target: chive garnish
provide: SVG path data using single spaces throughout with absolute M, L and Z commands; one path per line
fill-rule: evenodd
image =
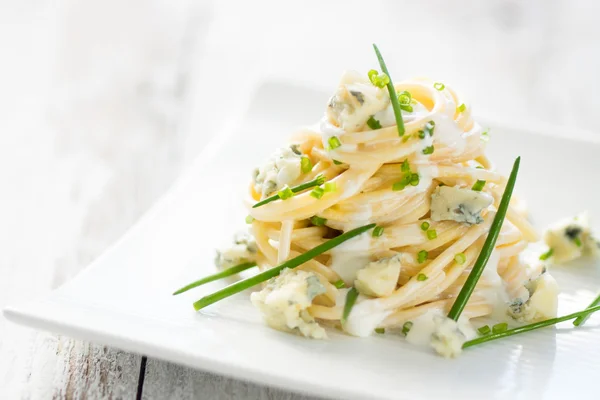
M 485 325 L 479 328 L 478 327 L 478 332 L 482 335 L 486 335 L 490 333 L 491 333 L 491 328 L 487 325 Z
M 316 216 L 314 216 L 310 218 L 310 222 L 315 226 L 323 226 L 326 224 L 327 220 L 326 218 L 322 218 L 315 215 Z
M 402 333 L 405 335 L 407 335 L 411 329 L 413 325 L 413 322 L 409 321 L 408 321 L 403 324 Z
M 301 158 L 301 172 L 305 174 L 310 172 L 312 170 L 313 166 L 312 162 L 309 157 L 308 157 L 304 155 Z
M 461 265 L 463 265 L 466 261 L 466 256 L 463 252 L 456 254 L 454 258 L 455 262 L 456 262 Z
M 341 324 L 345 324 L 350 313 L 355 303 L 358 296 L 358 291 L 353 286 L 348 292 L 346 296 L 346 299 L 341 320 Z
M 284 268 L 294 268 L 339 245 L 375 227 L 375 224 L 369 224 L 344 233 L 332 239 L 309 250 L 304 253 L 277 266 L 249 278 L 237 282 L 202 298 L 194 303 L 194 307 L 197 311 L 209 305 L 254 286 L 278 275 Z
M 205 277 L 201 279 L 189 284 L 174 292 L 173 295 L 177 295 L 199 286 L 203 285 L 207 283 L 227 277 L 256 266 L 257 264 L 253 262 L 243 263 L 232 267 L 211 275 Z
M 426 221 L 424 222 L 420 225 L 421 230 L 426 231 L 429 229 L 430 225 L 430 223 Z
M 325 191 L 323 188 L 319 187 L 315 187 L 311 192 L 310 195 L 315 198 L 317 199 L 321 199 L 325 193 Z
M 586 321 L 588 319 L 589 315 L 584 315 L 586 316 L 581 316 L 576 319 L 573 323 L 573 325 L 578 326 L 579 326 L 583 325 Z M 593 307 L 600 305 L 600 294 L 587 308 L 587 309 L 591 309 Z
M 384 228 L 380 226 L 376 226 L 373 231 L 372 236 L 374 237 L 378 237 L 382 236 L 383 232 L 384 232 Z
M 279 198 L 282 200 L 286 200 L 294 196 L 294 193 L 289 186 L 285 185 L 278 193 Z
M 399 136 L 403 136 L 405 132 L 405 128 L 397 95 L 394 87 L 393 82 L 385 63 L 377 45 L 373 44 L 373 47 L 377 56 L 382 72 L 386 74 L 389 79 L 389 81 L 386 86 L 387 86 L 397 125 L 398 132 Z
M 461 113 L 465 111 L 466 110 L 466 106 L 463 102 L 461 105 L 457 107 L 458 112 L 462 112 Z
M 385 328 L 376 328 L 374 329 L 375 333 L 380 334 L 384 334 L 385 332 Z
M 428 252 L 426 250 L 422 250 L 418 252 L 417 257 L 417 261 L 420 263 L 422 263 L 426 261 L 428 256 Z
M 431 229 L 431 230 L 426 231 L 427 238 L 430 240 L 437 238 L 437 231 L 435 229 Z
M 313 187 L 321 185 L 325 182 L 325 178 L 323 174 L 318 174 L 314 179 L 310 181 L 291 188 L 291 190 L 294 194 Z M 269 197 L 253 205 L 253 209 L 269 203 L 276 200 L 280 199 L 280 194 L 276 194 Z
M 508 329 L 508 324 L 505 322 L 501 322 L 503 323 L 499 323 L 492 326 L 492 333 L 495 334 L 499 333 L 504 332 Z
M 430 146 L 428 146 L 423 149 L 422 152 L 424 155 L 428 155 L 433 154 L 434 150 L 434 146 L 432 145 Z
M 424 273 L 419 273 L 417 276 L 417 281 L 424 281 L 428 279 L 427 275 L 423 274 Z
M 345 282 L 341 279 L 337 281 L 333 284 L 336 288 L 340 289 L 345 287 Z
M 328 139 L 328 148 L 329 150 L 333 150 L 341 146 L 341 143 L 338 137 L 334 136 L 333 136 Z
M 539 259 L 542 261 L 545 261 L 549 259 L 553 254 L 554 251 L 551 247 L 548 251 L 540 255 Z
M 436 90 L 440 91 L 444 90 L 445 86 L 444 84 L 440 82 L 435 82 L 437 83 L 433 83 L 435 84 L 433 85 Z
M 584 310 L 560 317 L 550 319 L 507 330 L 499 333 L 493 333 L 489 335 L 470 340 L 465 342 L 462 347 L 463 349 L 490 341 L 526 332 L 549 326 L 562 322 L 581 317 L 585 318 L 591 314 L 600 310 L 600 305 L 598 305 Z
M 246 224 L 251 224 L 253 223 L 255 219 L 250 215 L 246 216 L 245 220 Z
M 500 232 L 510 201 L 518 173 L 520 162 L 520 157 L 517 157 L 515 161 L 498 209 L 490 228 L 489 232 L 483 247 L 467 279 L 448 314 L 448 318 L 457 321 L 468 301 L 495 247 L 495 244 Z
M 367 125 L 373 130 L 381 129 L 382 126 L 381 125 L 379 121 L 372 116 L 367 120 Z
M 486 181 L 484 180 L 477 180 L 473 185 L 471 189 L 471 190 L 476 191 L 481 191 L 484 187 L 486 183 Z

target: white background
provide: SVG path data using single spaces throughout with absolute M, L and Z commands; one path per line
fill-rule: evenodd
M 211 137 L 238 114 L 248 93 L 263 78 L 289 80 L 333 90 L 344 68 L 364 71 L 377 66 L 370 43 L 377 42 L 395 79 L 425 75 L 450 84 L 471 99 L 475 112 L 502 120 L 523 120 L 596 130 L 600 99 L 600 26 L 597 22 L 600 4 L 592 0 L 271 1 L 63 0 L 0 1 L 0 307 L 47 292 L 76 274 L 133 224 L 164 191 Z M 0 398 L 92 397 L 130 397 L 136 393 L 140 357 L 19 327 L 0 319 Z M 209 393 L 208 398 L 301 398 L 219 378 L 149 359 L 144 392 L 145 397 L 191 397 Z M 307 123 L 319 117 L 307 114 Z

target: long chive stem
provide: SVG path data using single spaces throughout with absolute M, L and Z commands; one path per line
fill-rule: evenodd
M 302 191 L 313 187 L 322 185 L 325 181 L 324 175 L 319 175 L 312 180 L 296 186 L 291 188 L 292 193 L 297 193 Z M 280 199 L 279 193 L 269 197 L 255 204 L 254 204 L 252 208 L 256 208 L 274 201 Z
M 600 311 L 600 305 L 588 308 L 588 309 L 567 315 L 539 322 L 534 323 L 497 333 L 492 333 L 492 334 L 467 341 L 463 344 L 462 348 L 466 348 L 493 340 L 518 334 L 538 329 L 576 318 L 586 317 L 595 312 Z
M 358 292 L 356 288 L 352 287 L 348 292 L 346 296 L 346 300 L 344 306 L 343 313 L 341 319 L 341 323 L 344 325 L 355 303 L 358 296 Z
M 457 321 L 466 305 L 493 251 L 505 217 L 514 188 L 520 164 L 520 157 L 517 157 L 515 161 L 508 181 L 496 214 L 490 228 L 487 238 L 474 266 L 448 314 L 448 318 Z
M 280 265 L 265 271 L 254 276 L 237 282 L 204 297 L 194 303 L 194 308 L 198 310 L 254 286 L 278 275 L 285 268 L 294 268 L 335 247 L 375 227 L 377 224 L 370 224 L 352 230 L 342 234 L 319 245 L 292 259 L 285 262 Z
M 388 90 L 396 121 L 399 136 L 404 136 L 405 130 L 401 109 L 393 82 L 382 56 L 377 46 L 378 45 L 373 44 L 373 47 L 377 56 L 382 72 L 386 74 L 389 78 L 389 81 L 387 85 Z
M 253 262 L 250 262 L 237 265 L 214 274 L 207 276 L 189 284 L 179 289 L 172 294 L 177 295 L 185 292 L 189 290 L 213 281 L 221 279 L 227 277 L 256 266 L 257 264 Z
M 576 319 L 573 323 L 573 325 L 578 326 L 583 325 L 589 317 L 589 313 L 588 315 L 581 316 Z M 595 306 L 596 306 L 600 305 L 600 295 L 598 295 L 598 296 L 587 308 L 589 309 Z

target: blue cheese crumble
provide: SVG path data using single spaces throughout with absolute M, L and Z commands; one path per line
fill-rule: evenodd
M 400 253 L 392 257 L 382 259 L 370 263 L 364 268 L 358 271 L 354 285 L 357 290 L 362 294 L 377 297 L 382 297 L 391 295 L 396 287 L 401 268 Z
M 467 339 L 467 335 L 462 331 L 460 325 L 454 320 L 444 316 L 436 316 L 434 319 L 434 330 L 431 336 L 431 340 L 430 345 L 438 354 L 446 358 L 454 358 L 461 354 L 463 345 Z
M 481 214 L 483 210 L 488 208 L 493 202 L 492 196 L 484 192 L 479 192 L 464 188 L 445 186 L 441 186 L 434 191 L 431 197 L 431 219 L 435 221 L 452 220 L 458 222 L 470 224 L 479 224 L 483 222 Z
M 598 243 L 591 233 L 587 213 L 583 213 L 573 218 L 570 218 L 559 221 L 550 227 L 544 234 L 544 241 L 550 247 L 552 256 L 552 261 L 557 264 L 563 263 L 574 260 L 581 257 L 586 254 L 596 256 L 598 252 Z
M 250 233 L 244 232 L 239 232 L 234 237 L 233 243 L 231 246 L 217 250 L 217 254 L 215 260 L 215 264 L 218 268 L 225 269 L 244 263 L 251 262 L 256 262 L 258 254 L 258 249 L 254 238 Z
M 535 279 L 528 281 L 525 285 L 526 293 L 512 301 L 508 308 L 508 314 L 517 321 L 526 323 L 537 322 L 557 317 L 558 298 L 559 290 L 558 285 L 554 278 L 548 273 L 544 273 Z
M 261 199 L 265 198 L 284 187 L 286 185 L 290 185 L 300 177 L 301 173 L 301 153 L 295 144 L 290 146 L 277 149 L 265 163 L 262 167 L 255 169 L 253 179 L 254 187 L 255 191 L 261 195 Z
M 284 269 L 280 275 L 268 281 L 264 289 L 251 295 L 251 300 L 254 306 L 260 310 L 266 323 L 272 328 L 287 332 L 299 333 L 306 337 L 317 339 L 323 339 L 327 337 L 325 330 L 317 323 L 308 310 L 315 297 L 326 292 L 326 288 L 321 283 L 315 273 L 292 269 Z

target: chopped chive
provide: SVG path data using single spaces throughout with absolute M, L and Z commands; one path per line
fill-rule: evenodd
M 301 158 L 301 170 L 304 174 L 308 173 L 312 171 L 313 165 L 309 157 L 303 155 Z
M 428 252 L 426 250 L 422 250 L 418 252 L 417 257 L 417 261 L 420 263 L 422 263 L 426 261 L 428 256 Z
M 435 82 L 437 83 L 433 83 L 435 84 L 433 85 L 436 90 L 441 91 L 445 89 L 445 85 L 444 84 L 440 82 Z
M 426 232 L 427 237 L 429 240 L 433 240 L 433 239 L 437 238 L 437 233 L 435 229 L 431 229 Z
M 412 135 L 406 135 L 402 138 L 402 142 L 405 143 L 409 140 L 411 139 Z
M 273 268 L 269 269 L 254 276 L 237 282 L 202 298 L 194 303 L 194 307 L 197 311 L 207 306 L 233 295 L 243 291 L 258 284 L 266 281 L 280 274 L 281 271 L 286 268 L 295 268 L 300 265 L 361 234 L 375 227 L 375 224 L 369 224 L 344 233 L 317 246 L 296 257 L 289 260 Z
M 286 200 L 294 196 L 294 193 L 289 186 L 285 185 L 278 193 L 279 198 L 282 200 Z
M 480 165 L 475 167 L 477 168 L 475 169 L 486 169 L 482 166 Z
M 345 282 L 341 279 L 337 281 L 333 284 L 336 288 L 340 289 L 345 287 Z
M 466 110 L 466 106 L 463 102 L 461 105 L 457 107 L 458 112 L 462 112 L 461 113 L 465 111 Z
M 434 150 L 434 146 L 433 145 L 425 147 L 422 151 L 423 154 L 428 155 L 433 154 Z
M 387 86 L 391 103 L 393 108 L 397 126 L 399 136 L 404 136 L 405 130 L 403 119 L 401 112 L 400 106 L 395 89 L 393 85 L 392 79 L 387 68 L 382 56 L 377 46 L 374 43 L 373 46 L 381 68 L 383 72 L 388 78 Z
M 390 80 L 389 76 L 385 73 L 382 73 L 380 76 L 378 71 L 372 69 L 368 73 L 369 80 L 370 80 L 373 85 L 380 88 L 384 88 L 389 82 Z
M 454 258 L 455 262 L 459 264 L 459 265 L 463 265 L 466 261 L 466 255 L 463 253 L 457 253 Z
M 255 219 L 250 215 L 246 216 L 245 220 L 246 224 L 251 224 L 253 223 Z
M 421 130 L 418 131 L 418 136 L 420 139 L 424 139 L 426 136 L 426 135 L 425 131 Z
M 291 188 L 292 193 L 297 193 L 310 188 L 321 185 L 325 182 L 325 178 L 323 174 L 318 174 L 314 179 L 310 181 Z M 253 209 L 269 203 L 276 200 L 280 199 L 279 194 L 274 195 L 269 197 L 253 205 Z
M 417 281 L 424 281 L 428 279 L 427 275 L 423 274 L 424 273 L 419 273 L 417 276 Z
M 503 323 L 500 323 L 493 325 L 492 329 L 492 333 L 496 334 L 498 333 L 505 332 L 508 328 L 508 324 L 505 322 L 501 322 Z
M 490 132 L 486 131 L 482 133 L 480 137 L 482 141 L 487 142 L 489 141 L 490 137 L 489 133 Z
M 489 326 L 487 325 L 485 325 L 477 329 L 480 334 L 482 335 L 486 335 L 492 332 Z
M 372 236 L 374 237 L 378 237 L 382 236 L 383 232 L 384 232 L 384 228 L 380 226 L 376 226 L 373 231 Z
M 506 214 L 518 174 L 520 162 L 520 157 L 517 157 L 514 164 L 499 206 L 489 231 L 483 247 L 467 279 L 457 297 L 448 315 L 449 318 L 457 321 L 468 301 L 488 261 L 493 250 Z
M 411 329 L 413 325 L 413 322 L 409 321 L 408 321 L 404 323 L 402 329 L 402 333 L 405 335 L 407 335 Z
M 374 329 L 375 333 L 380 334 L 384 334 L 385 332 L 385 328 L 376 328 Z
M 333 161 L 334 165 L 342 165 L 343 163 L 339 161 L 334 159 Z
M 401 91 L 403 92 L 397 93 L 397 94 L 400 105 L 409 105 L 411 104 L 412 96 L 410 92 L 406 91 Z
M 380 121 L 376 120 L 372 115 L 367 121 L 367 125 L 373 130 L 381 129 L 382 125 L 381 127 Z
M 553 254 L 554 251 L 551 247 L 548 251 L 540 255 L 539 259 L 543 261 L 545 261 L 549 259 Z
M 341 143 L 338 137 L 334 136 L 333 136 L 328 139 L 329 150 L 333 150 L 340 147 L 341 145 Z
M 392 186 L 392 190 L 395 191 L 400 191 L 404 189 L 407 185 L 404 182 L 400 181 L 401 182 L 395 182 Z
M 417 173 L 413 173 L 410 178 L 410 183 L 412 186 L 416 186 L 419 184 L 420 180 L 420 178 L 418 174 Z
M 326 224 L 327 220 L 327 219 L 319 217 L 315 215 L 316 216 L 311 217 L 310 219 L 311 223 L 315 226 L 323 226 Z
M 426 221 L 424 222 L 420 225 L 421 230 L 426 231 L 429 229 L 430 225 L 430 223 Z
M 425 124 L 424 131 L 425 131 L 430 135 L 428 136 L 433 136 L 435 127 L 435 121 L 432 120 Z
M 315 198 L 317 199 L 321 199 L 325 193 L 325 191 L 323 188 L 319 187 L 315 187 L 311 192 L 310 195 Z
M 205 277 L 201 279 L 189 284 L 174 292 L 173 295 L 177 295 L 207 283 L 227 277 L 256 266 L 257 264 L 253 262 L 248 263 L 243 263 L 232 267 L 211 275 Z
M 467 341 L 462 346 L 463 349 L 494 340 L 538 329 L 548 326 L 554 325 L 558 323 L 581 317 L 586 317 L 595 312 L 600 311 L 600 305 L 599 305 L 577 312 L 560 317 L 550 319 L 507 330 L 502 332 L 481 337 Z
M 586 321 L 588 319 L 589 315 L 584 315 L 586 316 L 581 316 L 576 319 L 573 323 L 573 325 L 578 326 L 579 326 L 583 325 Z M 588 309 L 597 306 L 600 304 L 600 295 L 591 303 L 587 308 Z
M 348 292 L 346 296 L 346 299 L 345 304 L 343 309 L 343 313 L 341 319 L 341 323 L 344 324 L 347 320 L 348 316 L 349 316 L 358 296 L 358 292 L 356 288 L 352 287 Z
M 481 191 L 484 187 L 486 183 L 486 181 L 484 180 L 477 180 L 473 185 L 471 189 L 471 190 L 476 191 Z
M 580 238 L 579 237 L 575 237 L 573 240 L 574 242 L 577 247 L 581 247 L 582 246 L 582 242 Z
M 414 110 L 412 106 L 413 105 L 403 105 L 401 104 L 400 106 L 401 110 L 408 112 L 413 112 Z
M 408 161 L 408 159 L 405 159 L 402 164 L 401 167 L 401 171 L 404 172 L 410 172 L 410 165 Z
M 337 188 L 336 182 L 326 182 L 324 185 L 324 189 L 325 193 L 334 192 L 338 189 Z

